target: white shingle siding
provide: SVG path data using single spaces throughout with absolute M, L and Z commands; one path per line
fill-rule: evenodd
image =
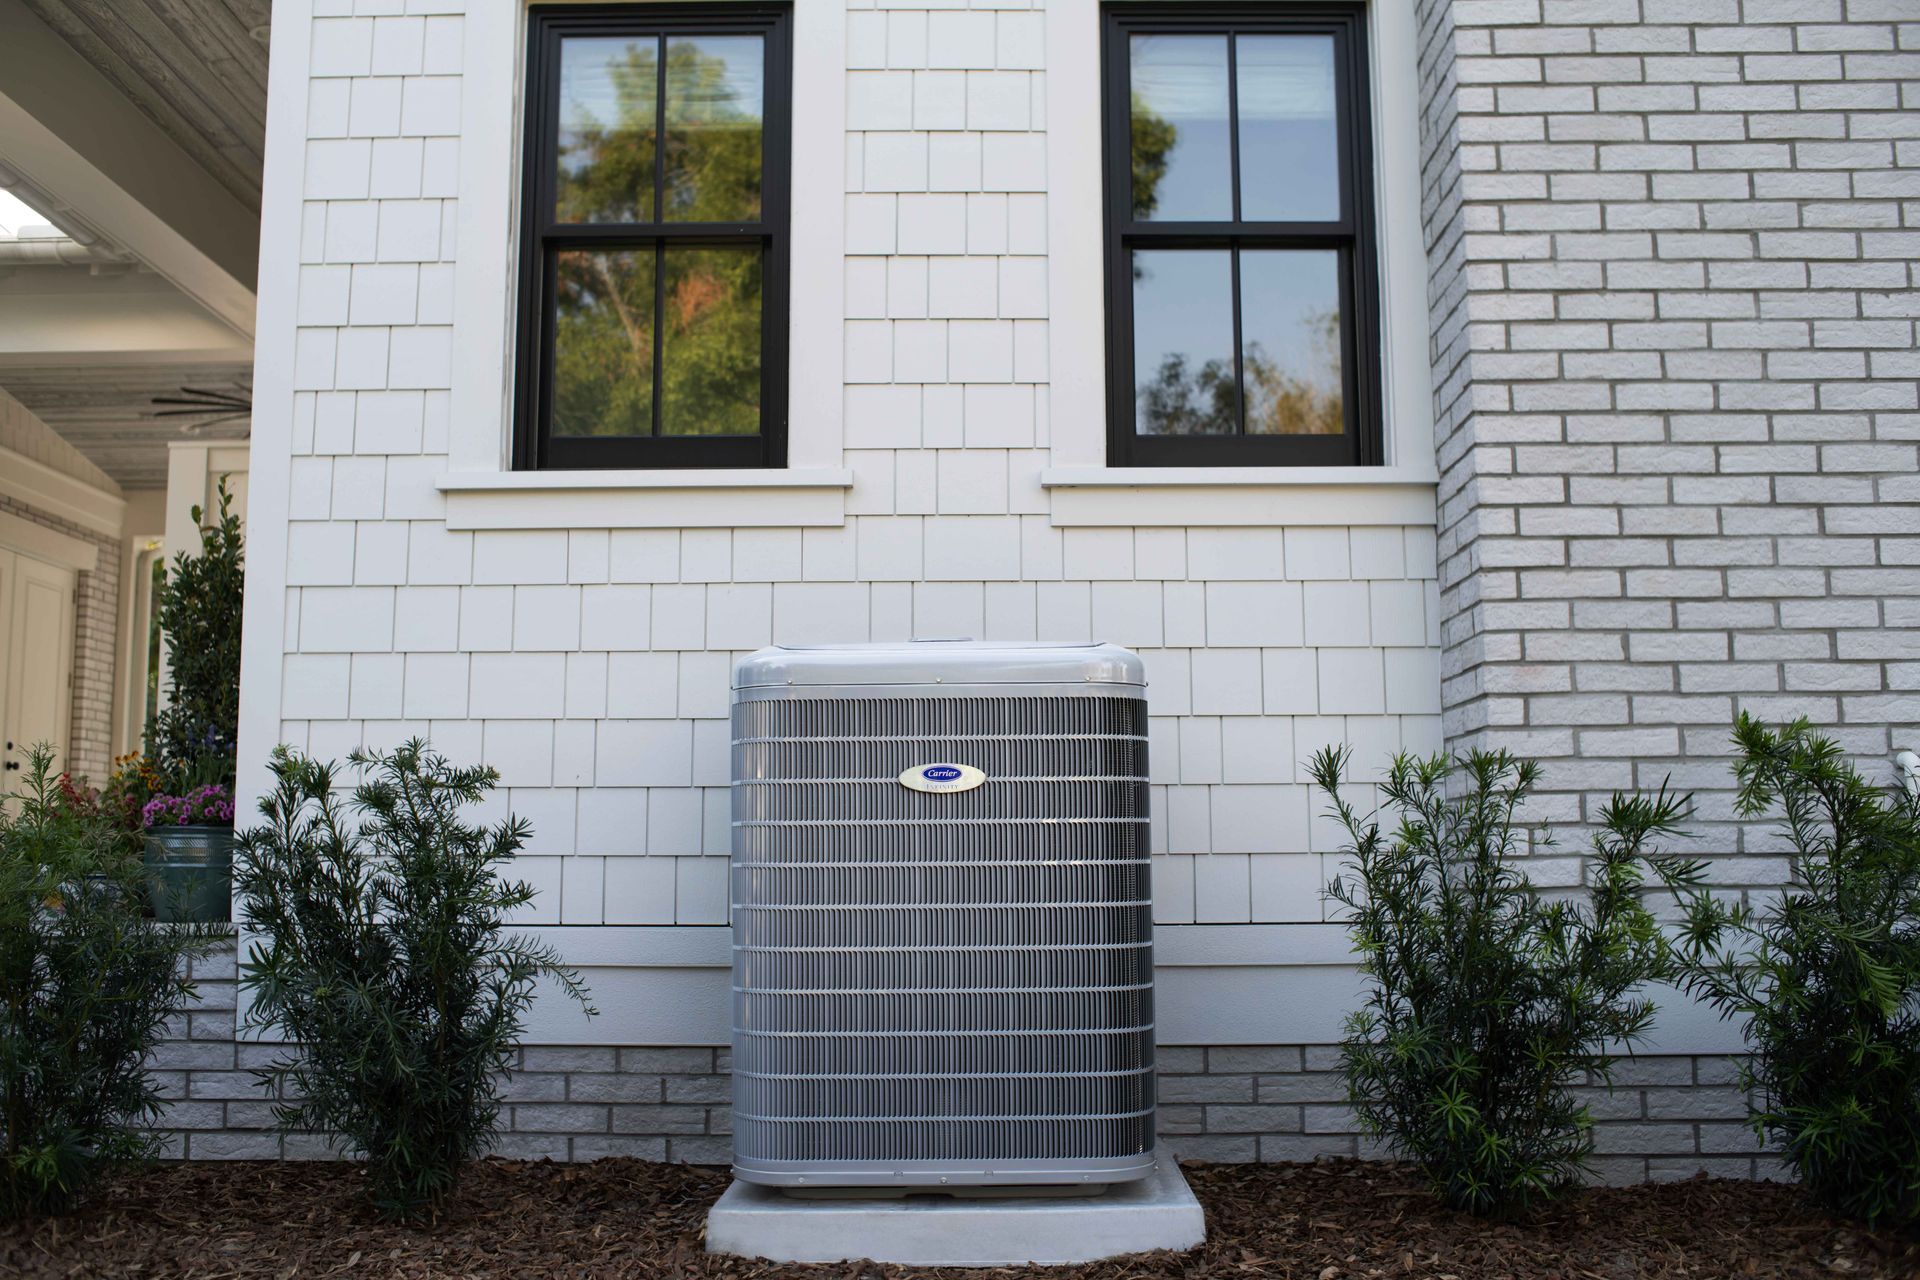
M 836 444 L 856 478 L 840 528 L 448 531 L 433 480 L 446 469 L 446 397 L 455 377 L 450 335 L 463 19 L 336 4 L 312 22 L 294 376 L 297 388 L 287 548 L 288 628 L 279 717 L 290 741 L 326 753 L 417 732 L 501 769 L 508 803 L 537 829 L 523 866 L 544 892 L 530 920 L 566 924 L 722 924 L 728 666 L 757 645 L 948 635 L 1118 641 L 1145 651 L 1153 684 L 1160 914 L 1167 921 L 1320 921 L 1326 835 L 1316 836 L 1300 761 L 1322 742 L 1354 739 L 1375 764 L 1391 749 L 1439 746 L 1434 539 L 1426 528 L 1054 528 L 1038 474 L 1048 461 L 1045 29 L 1029 7 L 849 7 L 847 22 L 844 378 Z M 497 367 L 507 353 L 459 352 L 461 364 Z M 809 3 L 798 22 L 832 21 Z
M 268 266 L 264 297 L 283 295 L 289 406 L 260 428 L 287 457 L 282 661 L 267 730 L 320 754 L 426 732 L 448 753 L 501 766 L 507 804 L 535 820 L 536 920 L 565 925 L 712 925 L 724 916 L 727 667 L 756 645 L 947 635 L 1120 641 L 1144 652 L 1152 682 L 1157 911 L 1166 925 L 1318 923 L 1334 837 L 1301 769 L 1318 745 L 1350 741 L 1366 772 L 1395 752 L 1500 740 L 1551 762 L 1544 812 L 1582 818 L 1604 790 L 1641 782 L 1721 787 L 1725 728 L 1735 709 L 1815 715 L 1872 755 L 1914 723 L 1915 398 L 1909 239 L 1915 27 L 1883 6 L 1794 8 L 1479 0 L 1419 3 L 1419 175 L 1431 303 L 1431 370 L 1394 353 L 1390 405 L 1432 394 L 1441 474 L 1439 530 L 1414 520 L 1329 524 L 1278 489 L 1263 523 L 1207 524 L 1213 497 L 1143 494 L 1139 527 L 1066 522 L 1048 467 L 1088 466 L 1084 363 L 1065 369 L 1056 317 L 1087 327 L 1086 289 L 1062 289 L 1049 227 L 1063 155 L 1049 133 L 1048 49 L 1067 6 L 799 5 L 800 56 L 843 56 L 844 149 L 827 148 L 844 180 L 831 242 L 795 243 L 796 271 L 832 268 L 795 296 L 797 339 L 834 328 L 830 362 L 795 361 L 795 466 L 847 469 L 853 486 L 770 528 L 447 527 L 446 473 L 500 465 L 509 348 L 455 339 L 511 287 L 511 247 L 497 214 L 518 187 L 493 87 L 514 81 L 511 22 L 457 5 L 317 3 L 305 50 L 297 209 L 278 210 L 300 261 Z M 706 511 L 787 511 L 780 494 L 715 493 Z M 1710 839 L 1734 849 L 1722 791 L 1702 808 Z M 1415 474 L 1425 443 L 1393 438 L 1395 470 Z

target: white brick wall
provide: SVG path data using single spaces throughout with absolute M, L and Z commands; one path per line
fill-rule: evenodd
M 1920 203 L 1920 12 L 1903 0 L 1423 0 L 1427 236 L 1431 255 L 1443 501 L 1440 542 L 1447 735 L 1455 743 L 1505 744 L 1550 761 L 1539 813 L 1586 820 L 1613 787 L 1699 788 L 1701 852 L 1768 854 L 1781 848 L 1771 824 L 1736 824 L 1728 793 L 1727 734 L 1735 713 L 1812 718 L 1882 775 L 1889 752 L 1920 737 L 1919 485 L 1920 365 L 1914 357 L 1916 222 Z M 1728 858 L 1718 873 L 1726 883 L 1765 886 L 1783 873 L 1778 859 Z
M 1435 534 L 1425 527 L 1055 528 L 1038 474 L 1048 460 L 1046 128 L 1041 14 L 1022 0 L 973 5 L 801 3 L 797 22 L 846 22 L 846 244 L 796 244 L 796 255 L 845 252 L 845 357 L 839 443 L 854 477 L 843 528 L 449 531 L 433 480 L 447 468 L 449 398 L 455 376 L 499 379 L 506 352 L 452 351 L 451 328 L 461 133 L 461 4 L 316 0 L 309 58 L 280 734 L 320 755 L 424 732 L 444 751 L 501 768 L 506 806 L 530 818 L 537 832 L 520 869 L 543 890 L 530 919 L 572 925 L 699 925 L 725 922 L 727 668 L 735 655 L 763 644 L 963 635 L 1004 639 L 1109 639 L 1141 649 L 1152 681 L 1157 910 L 1167 924 L 1320 921 L 1329 834 L 1314 820 L 1301 763 L 1325 742 L 1354 741 L 1369 768 L 1397 749 L 1440 745 Z

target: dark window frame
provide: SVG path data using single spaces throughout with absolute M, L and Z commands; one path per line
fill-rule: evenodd
M 1287 4 L 1115 4 L 1105 5 L 1102 21 L 1103 170 L 1108 374 L 1108 461 L 1111 466 L 1279 466 L 1378 465 L 1383 461 L 1382 362 L 1366 7 L 1363 3 Z M 1342 217 L 1336 222 L 1134 222 L 1132 214 L 1129 36 L 1137 34 L 1233 34 L 1327 34 L 1334 38 Z M 1157 436 L 1137 434 L 1131 253 L 1136 248 L 1229 248 L 1232 252 L 1236 382 L 1244 421 L 1239 256 L 1240 249 L 1337 249 L 1341 254 L 1342 362 L 1347 428 L 1342 436 L 1218 435 Z M 1240 202 L 1238 103 L 1230 82 L 1228 131 L 1234 211 Z M 1230 76 L 1234 44 L 1228 38 Z
M 792 82 L 791 6 L 732 2 L 723 4 L 531 5 L 528 27 L 512 466 L 521 470 L 568 469 L 785 468 L 787 459 Z M 751 244 L 762 247 L 761 431 L 753 436 L 550 437 L 549 431 L 553 370 L 554 259 L 558 250 L 585 248 L 635 248 Z M 551 220 L 555 205 L 560 49 L 565 37 L 672 34 L 763 34 L 767 40 L 760 219 L 748 223 L 661 222 L 658 200 L 665 148 L 656 142 L 654 223 L 564 224 Z M 656 256 L 655 350 L 660 351 L 660 258 Z M 659 426 L 660 370 L 656 353 L 653 424 Z M 658 138 L 666 126 L 662 117 L 655 123 Z

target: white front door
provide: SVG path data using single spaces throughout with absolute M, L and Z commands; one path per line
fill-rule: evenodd
M 16 791 L 27 770 L 27 751 L 31 745 L 45 741 L 55 748 L 54 772 L 66 767 L 73 655 L 75 574 L 70 570 L 0 548 L 0 733 L 5 741 L 0 753 L 0 794 Z

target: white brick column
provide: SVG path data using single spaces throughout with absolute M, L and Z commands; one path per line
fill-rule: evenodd
M 1877 767 L 1920 723 L 1920 505 L 1913 271 L 1920 178 L 1920 10 L 1895 0 L 1434 0 L 1424 4 L 1427 228 L 1433 275 L 1442 501 L 1445 727 L 1453 745 L 1506 745 L 1550 763 L 1541 813 L 1589 821 L 1610 789 L 1673 783 L 1699 790 L 1704 851 L 1773 851 L 1772 834 L 1732 823 L 1726 756 L 1735 713 L 1811 718 Z M 1730 883 L 1767 883 L 1785 869 L 1773 861 L 1729 864 Z

